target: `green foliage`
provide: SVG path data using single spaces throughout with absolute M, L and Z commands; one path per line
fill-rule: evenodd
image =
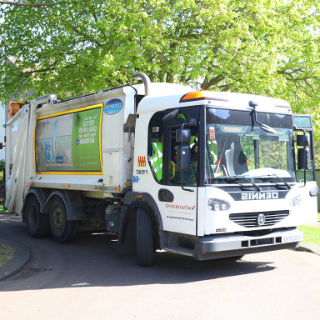
M 133 81 L 131 75 L 138 71 L 147 73 L 153 81 L 185 83 L 199 80 L 203 89 L 251 93 L 282 98 L 290 102 L 295 113 L 313 113 L 315 118 L 316 140 L 320 138 L 320 117 L 318 112 L 320 95 L 319 32 L 319 12 L 320 2 L 316 0 L 250 0 L 246 1 L 234 0 L 110 0 L 80 1 L 65 0 L 52 7 L 1 6 L 0 15 L 4 20 L 0 25 L 1 42 L 0 57 L 2 62 L 9 57 L 17 59 L 14 63 L 2 63 L 0 77 L 7 76 L 0 84 L 0 100 L 6 100 L 9 95 L 32 88 L 37 96 L 53 92 L 63 98 L 80 95 Z
M 138 1 L 120 0 L 74 1 L 66 0 L 53 7 L 27 7 L 3 6 L 0 11 L 4 21 L 1 26 L 3 32 L 1 58 L 12 57 L 18 59 L 14 65 L 4 65 L 4 74 L 11 75 L 2 84 L 1 89 L 3 93 L 12 94 L 17 87 L 35 89 L 37 96 L 51 91 L 57 92 L 62 96 L 80 94 L 131 81 L 131 73 L 144 70 L 154 81 L 185 82 L 201 78 L 203 89 L 228 90 L 280 96 L 292 102 L 297 112 L 318 103 L 319 68 L 318 63 L 318 17 L 319 2 L 314 0 L 241 1 L 237 0 L 174 0 L 168 1 L 160 0 Z

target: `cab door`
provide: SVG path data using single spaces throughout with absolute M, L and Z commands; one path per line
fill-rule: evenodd
M 306 173 L 306 185 L 304 185 L 304 171 L 299 171 L 297 163 L 297 152 L 296 137 L 295 140 L 295 166 L 296 180 L 299 184 L 299 193 L 301 197 L 301 201 L 302 205 L 299 209 L 299 219 L 298 224 L 303 224 L 317 221 L 318 206 L 317 195 L 316 191 L 318 187 L 317 186 L 315 171 L 314 144 L 313 130 L 312 121 L 312 116 L 304 114 L 293 114 L 293 123 L 297 129 L 294 133 L 295 135 L 299 134 L 303 134 L 303 131 L 298 129 L 304 129 L 306 133 L 310 135 L 310 169 Z
M 149 163 L 153 177 L 157 181 L 156 193 L 154 196 L 162 216 L 163 228 L 166 231 L 196 235 L 197 215 L 197 192 L 198 170 L 198 139 L 199 107 L 181 109 L 174 117 L 167 121 L 161 119 L 168 113 L 173 110 L 161 111 L 154 114 L 149 123 L 148 155 Z M 180 143 L 176 143 L 176 130 L 181 129 L 182 123 L 188 123 L 192 118 L 197 120 L 197 126 L 184 125 L 184 129 L 191 129 L 191 141 L 189 145 L 191 154 L 191 170 L 183 172 L 183 184 L 185 191 L 181 187 L 181 173 L 178 169 L 177 164 L 177 147 Z M 163 159 L 161 169 L 159 158 L 161 152 Z

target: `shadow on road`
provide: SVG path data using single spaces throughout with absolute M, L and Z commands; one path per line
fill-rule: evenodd
M 19 220 L 7 216 L 4 220 L 2 215 L 0 219 L 0 237 L 23 244 L 31 251 L 32 257 L 21 274 L 0 283 L 0 291 L 30 290 L 52 288 L 60 288 L 88 286 L 132 286 L 154 284 L 173 284 L 195 282 L 269 271 L 275 270 L 270 261 L 250 262 L 250 254 L 237 262 L 229 259 L 219 260 L 212 260 L 201 262 L 196 261 L 192 258 L 165 252 L 157 252 L 157 261 L 153 267 L 143 268 L 138 266 L 135 256 L 119 256 L 117 252 L 117 236 L 106 233 L 78 233 L 72 243 L 62 245 L 55 243 L 51 237 L 40 239 L 33 239 L 28 235 L 25 225 Z M 23 278 L 23 272 L 28 275 Z

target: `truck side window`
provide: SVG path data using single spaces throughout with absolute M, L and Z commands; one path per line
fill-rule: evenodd
M 162 119 L 165 115 L 165 111 L 161 111 L 154 114 L 150 120 L 149 124 L 148 137 L 148 161 L 153 175 L 156 181 L 161 184 L 163 183 L 163 169 L 164 137 L 164 123 Z

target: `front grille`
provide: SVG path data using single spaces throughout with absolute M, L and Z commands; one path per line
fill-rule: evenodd
M 248 213 L 230 214 L 229 217 L 230 220 L 239 225 L 248 228 L 259 227 L 272 226 L 281 221 L 290 214 L 288 210 L 282 210 L 284 211 L 262 212 Z M 258 224 L 258 218 L 259 214 L 263 214 L 265 217 L 265 221 L 262 225 Z

